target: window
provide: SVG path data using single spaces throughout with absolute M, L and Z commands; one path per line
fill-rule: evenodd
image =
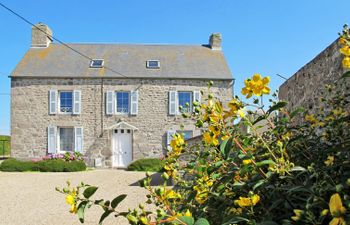
M 102 59 L 95 59 L 91 60 L 90 64 L 90 68 L 102 68 L 104 64 L 104 60 Z
M 63 91 L 59 92 L 59 109 L 61 113 L 72 113 L 73 109 L 73 92 L 71 91 Z
M 120 114 L 125 114 L 129 113 L 130 92 L 116 92 L 116 112 Z
M 74 150 L 75 143 L 74 140 L 74 128 L 59 128 L 59 149 L 60 151 L 73 152 Z
M 193 137 L 193 131 L 189 130 L 184 130 L 186 131 L 180 130 L 176 131 L 176 132 L 183 135 L 185 140 L 187 140 Z
M 182 109 L 181 112 L 191 112 L 192 110 L 192 92 L 178 92 L 178 104 L 179 108 L 181 105 Z
M 146 65 L 147 68 L 154 69 L 159 69 L 160 67 L 160 61 L 158 60 L 147 60 Z

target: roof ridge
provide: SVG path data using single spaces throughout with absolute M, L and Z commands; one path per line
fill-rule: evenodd
M 207 47 L 207 45 L 205 44 L 185 44 L 167 43 L 127 43 L 109 42 L 74 42 L 70 43 L 65 43 L 68 45 L 125 45 L 144 46 L 175 46 L 192 47 Z M 62 45 L 62 44 L 54 42 L 50 44 L 57 45 Z

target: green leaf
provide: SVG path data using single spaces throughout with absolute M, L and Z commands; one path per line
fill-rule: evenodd
M 98 187 L 93 186 L 89 186 L 91 187 L 86 188 L 83 193 L 83 194 L 85 198 L 89 198 L 97 191 Z
M 350 71 L 348 71 L 344 73 L 341 78 L 346 78 L 350 77 Z
M 109 216 L 113 211 L 109 210 L 108 210 L 104 212 L 101 216 L 99 223 L 99 225 L 101 225 L 105 218 Z
M 80 222 L 83 223 L 84 223 L 84 217 L 85 209 L 87 205 L 88 201 L 82 201 L 78 206 L 77 211 L 78 217 Z
M 272 106 L 270 108 L 267 112 L 267 114 L 271 114 L 272 112 L 281 108 L 282 108 L 288 104 L 289 103 L 285 101 L 281 101 Z
M 244 222 L 242 221 L 247 222 L 249 222 L 249 220 L 243 217 L 235 216 L 233 218 L 232 216 L 229 220 L 222 224 L 223 225 L 228 225 L 235 224 L 239 222 Z
M 265 165 L 269 165 L 271 164 L 275 165 L 275 162 L 272 160 L 265 160 L 258 162 L 255 164 L 259 167 Z
M 260 180 L 253 186 L 253 190 L 254 190 L 260 186 L 265 183 L 265 180 Z
M 276 222 L 272 221 L 263 221 L 257 224 L 258 225 L 278 225 Z
M 298 108 L 294 110 L 294 111 L 290 113 L 290 117 L 293 118 L 300 113 L 302 113 L 306 110 L 302 107 L 298 107 Z
M 220 150 L 224 159 L 227 159 L 232 148 L 232 146 L 233 138 L 231 138 L 233 137 L 229 138 L 224 141 L 220 144 Z
M 306 169 L 300 166 L 296 166 L 290 169 L 292 170 L 289 171 L 306 171 Z
M 262 115 L 260 116 L 251 124 L 254 125 L 259 122 L 267 118 L 267 116 L 266 115 Z
M 196 225 L 210 225 L 208 221 L 204 218 L 200 218 L 193 224 Z
M 185 223 L 187 225 L 194 225 L 194 219 L 193 217 L 185 216 L 180 216 L 178 217 L 177 218 L 177 219 L 173 221 L 175 225 L 176 224 L 181 224 L 180 221 L 183 223 Z
M 124 194 L 118 196 L 112 200 L 111 205 L 112 208 L 116 208 L 120 202 L 121 202 L 128 196 Z

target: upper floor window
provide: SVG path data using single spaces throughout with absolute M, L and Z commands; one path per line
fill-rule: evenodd
M 178 104 L 179 108 L 181 105 L 182 109 L 181 112 L 192 112 L 192 92 L 186 91 L 182 91 L 178 92 Z
M 72 113 L 73 111 L 73 92 L 71 91 L 60 91 L 59 94 L 59 109 L 61 113 Z
M 154 69 L 159 69 L 160 67 L 160 61 L 158 60 L 147 60 L 146 65 L 147 68 Z
M 104 64 L 104 60 L 102 59 L 93 59 L 92 61 L 91 59 L 90 66 L 92 68 L 102 68 Z
M 130 93 L 128 92 L 116 92 L 116 112 L 122 114 L 127 114 L 129 113 L 130 105 Z

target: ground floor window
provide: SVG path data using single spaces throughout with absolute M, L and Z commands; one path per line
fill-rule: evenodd
M 192 130 L 188 130 L 182 131 L 184 130 L 179 130 L 176 132 L 183 135 L 185 140 L 187 140 L 193 137 L 193 131 Z
M 74 128 L 59 128 L 59 151 L 73 152 L 74 150 L 75 143 L 74 142 Z

